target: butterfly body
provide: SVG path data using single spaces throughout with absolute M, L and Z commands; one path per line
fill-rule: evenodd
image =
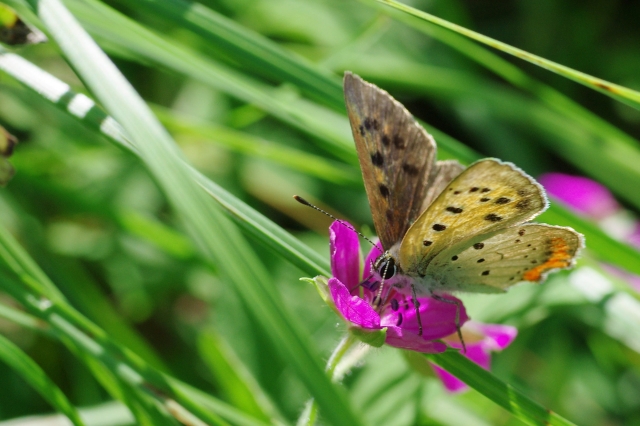
M 372 266 L 373 271 L 400 292 L 427 295 L 460 291 L 486 293 L 499 293 L 522 281 L 541 282 L 549 272 L 570 267 L 583 243 L 581 235 L 569 228 L 531 223 L 527 223 L 546 209 L 548 205 L 544 190 L 534 179 L 512 164 L 495 159 L 480 160 L 466 168 L 455 161 L 436 161 L 436 144 L 432 137 L 417 123 L 406 109 L 386 92 L 350 73 L 346 73 L 344 82 L 346 103 L 375 226 L 385 252 Z

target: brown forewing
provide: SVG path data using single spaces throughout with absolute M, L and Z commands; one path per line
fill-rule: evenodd
M 384 249 L 388 250 L 403 237 L 410 225 L 421 213 L 429 182 L 434 180 L 436 169 L 434 165 L 436 153 L 436 146 L 431 136 L 419 125 L 408 111 L 385 91 L 363 80 L 358 76 L 348 72 L 344 76 L 344 88 L 346 104 L 375 227 Z

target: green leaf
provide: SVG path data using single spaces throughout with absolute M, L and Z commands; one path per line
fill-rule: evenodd
M 640 92 L 600 79 L 559 64 L 501 42 L 419 10 L 393 0 L 361 0 L 369 3 L 375 1 L 418 18 L 455 32 L 504 52 L 520 58 L 605 94 L 610 97 L 640 110 Z
M 431 361 L 443 368 L 492 401 L 501 406 L 525 423 L 531 425 L 544 425 L 565 426 L 573 424 L 556 413 L 536 403 L 510 385 L 503 382 L 490 373 L 454 350 L 438 354 L 426 354 L 425 356 Z
M 385 343 L 387 327 L 380 330 L 369 330 L 357 327 L 350 327 L 348 331 L 361 341 L 371 346 L 376 347 L 381 347 Z
M 293 170 L 336 184 L 353 186 L 357 184 L 361 184 L 362 180 L 358 173 L 352 168 L 344 164 L 286 146 L 264 138 L 258 137 L 226 127 L 214 125 L 180 117 L 163 108 L 155 107 L 154 111 L 169 131 L 182 135 L 197 136 L 207 141 L 240 153 L 257 158 L 261 158 L 287 167 Z
M 211 372 L 215 382 L 230 403 L 235 407 L 258 419 L 271 423 L 278 422 L 283 423 L 282 416 L 278 413 L 265 392 L 260 388 L 258 383 L 250 374 L 246 367 L 235 354 L 231 348 L 213 329 L 210 328 L 202 332 L 198 340 L 198 347 L 202 358 Z
M 269 39 L 244 27 L 200 3 L 180 0 L 164 0 L 160 1 L 144 0 L 133 3 L 120 0 L 119 2 L 144 14 L 162 16 L 174 27 L 179 26 L 190 30 L 202 37 L 204 42 L 211 45 L 252 72 L 292 83 L 316 99 L 338 109 L 344 109 L 342 86 L 339 79 L 328 70 L 321 68 L 302 57 L 284 49 Z
M 359 420 L 353 413 L 342 390 L 334 386 L 326 376 L 308 338 L 275 293 L 266 270 L 237 229 L 222 213 L 193 180 L 191 173 L 174 143 L 142 100 L 107 57 L 58 0 L 32 0 L 31 4 L 46 27 L 83 80 L 114 118 L 126 129 L 140 156 L 170 201 L 203 259 L 215 266 L 225 281 L 233 284 L 237 292 L 260 319 L 266 333 L 319 403 L 324 416 L 334 424 L 360 424 Z
M 238 72 L 195 51 L 191 48 L 152 32 L 101 3 L 90 0 L 83 1 L 69 0 L 72 10 L 97 39 L 103 41 L 106 46 L 118 46 L 118 52 L 126 51 L 132 55 L 132 59 L 153 63 L 190 77 L 226 94 L 258 107 L 282 121 L 311 136 L 310 140 L 317 143 L 331 154 L 355 164 L 357 160 L 351 145 L 350 130 L 345 120 L 333 111 L 312 103 L 289 91 L 276 89 Z
M 76 410 L 68 400 L 64 394 L 36 363 L 19 348 L 0 333 L 0 359 L 8 365 L 22 377 L 55 408 L 66 416 L 74 425 L 79 426 L 84 425 Z

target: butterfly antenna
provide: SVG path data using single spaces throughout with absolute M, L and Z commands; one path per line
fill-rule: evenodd
M 322 209 L 312 204 L 298 195 L 294 195 L 293 198 L 300 203 L 304 205 L 312 208 L 324 214 L 338 222 L 349 229 L 353 230 L 355 232 L 367 241 L 373 246 L 376 247 L 376 244 L 371 240 L 353 227 L 353 226 L 346 222 L 342 220 L 337 218 L 333 215 Z
M 380 285 L 376 294 L 376 295 L 373 300 L 373 303 L 378 307 L 383 304 L 382 303 L 382 293 L 384 289 L 384 283 L 386 274 L 387 276 L 387 272 L 389 265 L 388 261 L 384 267 L 384 269 L 381 275 L 381 280 Z

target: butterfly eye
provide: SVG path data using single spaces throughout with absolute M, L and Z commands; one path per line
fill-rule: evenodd
M 395 261 L 393 257 L 384 257 L 378 264 L 377 272 L 383 277 L 383 279 L 387 280 L 393 277 L 397 272 Z

